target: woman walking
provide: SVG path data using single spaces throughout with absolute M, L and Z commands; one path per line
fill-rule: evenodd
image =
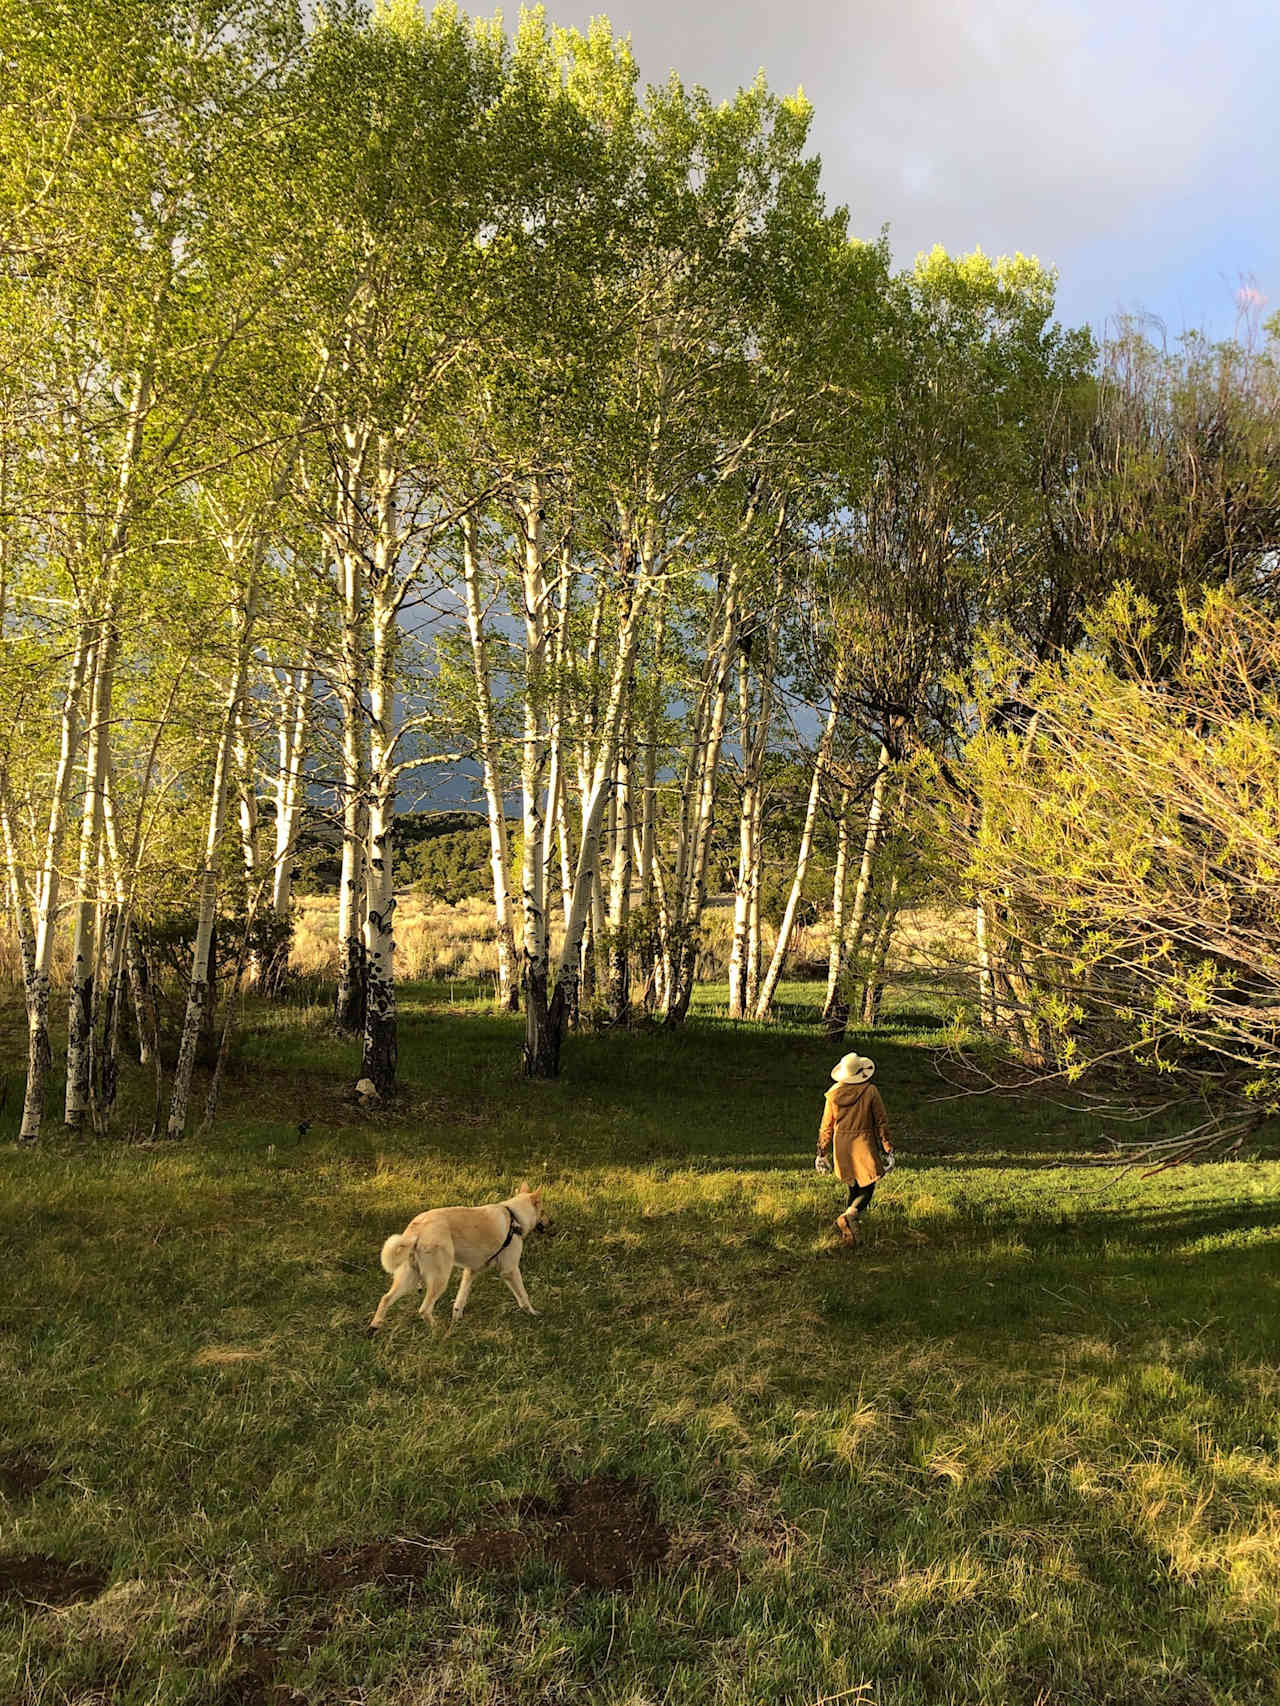
M 870 1206 L 876 1183 L 894 1165 L 885 1107 L 877 1089 L 870 1081 L 875 1071 L 874 1061 L 854 1053 L 845 1055 L 831 1073 L 834 1084 L 826 1095 L 815 1166 L 818 1173 L 832 1172 L 831 1152 L 834 1147 L 834 1175 L 848 1186 L 848 1206 L 834 1222 L 845 1245 L 853 1245 L 859 1237 L 857 1222 Z

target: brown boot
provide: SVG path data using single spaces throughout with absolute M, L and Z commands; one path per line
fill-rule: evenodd
M 855 1222 L 851 1222 L 843 1214 L 836 1219 L 835 1224 L 843 1243 L 847 1246 L 852 1247 L 857 1243 L 860 1236 Z

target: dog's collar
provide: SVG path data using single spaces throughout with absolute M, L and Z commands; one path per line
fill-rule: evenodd
M 516 1237 L 525 1237 L 525 1231 L 518 1216 L 509 1205 L 504 1205 L 509 1219 L 509 1224 L 506 1236 L 503 1242 L 499 1247 L 486 1261 L 484 1265 L 488 1265 L 499 1257 Z

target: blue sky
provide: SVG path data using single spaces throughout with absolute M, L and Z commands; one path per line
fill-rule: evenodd
M 775 90 L 803 87 L 816 108 L 813 136 L 830 201 L 848 204 L 856 233 L 873 236 L 885 222 L 900 263 L 937 241 L 952 249 L 1032 253 L 1060 270 L 1060 316 L 1101 326 L 1117 310 L 1145 309 L 1161 317 L 1171 334 L 1197 326 L 1219 335 L 1232 331 L 1242 280 L 1262 291 L 1265 315 L 1280 310 L 1280 0 L 953 0 L 614 0 L 607 10 L 616 32 L 631 34 L 643 78 L 658 81 L 672 68 L 722 96 L 764 69 Z M 601 6 L 548 3 L 556 22 L 582 26 Z

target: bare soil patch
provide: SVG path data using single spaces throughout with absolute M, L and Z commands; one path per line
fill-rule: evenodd
M 412 1591 L 412 1585 L 436 1567 L 447 1547 L 430 1536 L 379 1538 L 359 1545 L 341 1545 L 322 1552 L 308 1554 L 292 1563 L 285 1571 L 286 1580 L 294 1591 L 334 1595 L 365 1585 L 391 1586 Z
M 0 1598 L 15 1597 L 30 1604 L 44 1606 L 69 1604 L 96 1597 L 107 1584 L 107 1574 L 93 1566 L 69 1563 L 53 1557 L 37 1554 L 0 1554 Z
M 214 1697 L 214 1706 L 293 1706 L 307 1698 L 291 1685 L 278 1679 L 279 1673 L 292 1655 L 284 1650 L 287 1626 L 282 1623 L 269 1623 L 240 1633 L 236 1643 L 234 1666 L 221 1682 Z M 333 1625 L 330 1616 L 320 1616 L 290 1640 L 291 1647 L 310 1647 L 322 1639 Z M 226 1640 L 225 1629 L 218 1632 L 218 1646 Z
M 584 1481 L 561 1484 L 546 1521 L 541 1548 L 545 1557 L 561 1566 L 572 1581 L 584 1586 L 606 1590 L 627 1589 L 638 1575 L 660 1573 L 670 1554 L 670 1537 L 660 1522 L 652 1493 L 636 1481 L 596 1477 Z
M 33 1452 L 29 1451 L 0 1452 L 0 1494 L 12 1503 L 30 1498 L 40 1486 L 53 1475 L 51 1467 Z
M 603 1476 L 560 1484 L 551 1500 L 519 1499 L 500 1509 L 498 1522 L 463 1534 L 392 1537 L 306 1555 L 287 1568 L 286 1576 L 294 1590 L 334 1594 L 371 1583 L 412 1593 L 415 1583 L 438 1567 L 443 1557 L 464 1568 L 507 1572 L 534 1558 L 556 1564 L 574 1584 L 606 1592 L 628 1588 L 639 1575 L 660 1573 L 673 1562 L 670 1536 L 659 1520 L 652 1493 L 636 1481 Z

